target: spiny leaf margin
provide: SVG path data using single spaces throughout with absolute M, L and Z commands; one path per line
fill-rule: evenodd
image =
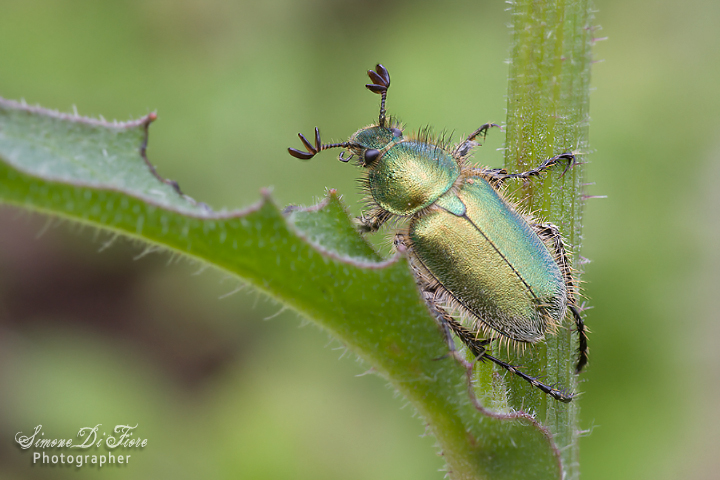
M 560 456 L 549 433 L 531 415 L 521 412 L 501 413 L 484 408 L 475 397 L 475 390 L 489 390 L 492 375 L 473 377 L 472 366 L 457 354 L 447 357 L 448 350 L 437 327 L 420 298 L 405 258 L 398 256 L 386 261 L 378 258 L 356 232 L 336 193 L 331 191 L 321 204 L 307 209 L 293 208 L 283 215 L 265 192 L 260 202 L 244 211 L 216 212 L 182 194 L 176 184 L 160 177 L 145 156 L 149 125 L 156 117 L 153 113 L 135 122 L 113 123 L 63 114 L 0 99 L 0 202 L 93 225 L 183 254 L 230 272 L 310 318 L 329 331 L 386 378 L 417 408 L 438 440 L 452 478 L 560 478 Z

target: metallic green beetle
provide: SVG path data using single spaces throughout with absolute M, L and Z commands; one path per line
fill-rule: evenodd
M 408 218 L 406 227 L 396 234 L 394 243 L 398 250 L 406 251 L 428 307 L 443 328 L 449 344 L 454 347 L 450 331 L 454 332 L 479 359 L 488 359 L 517 375 L 556 399 L 565 402 L 572 401 L 572 395 L 545 384 L 487 353 L 486 346 L 493 340 L 492 333 L 513 344 L 536 343 L 555 332 L 570 309 L 579 335 L 579 351 L 576 374 L 587 364 L 587 339 L 583 321 L 576 303 L 576 284 L 559 230 L 552 224 L 539 222 L 530 216 L 521 213 L 500 191 L 507 179 L 530 179 L 562 161 L 567 162 L 566 170 L 576 163 L 574 155 L 568 152 L 546 160 L 536 169 L 510 175 L 505 169 L 478 168 L 466 162 L 471 151 L 478 144 L 475 140 L 497 124 L 484 124 L 453 149 L 432 141 L 427 134 L 406 138 L 398 122 L 386 117 L 385 104 L 390 78 L 387 70 L 380 64 L 368 72 L 372 83 L 365 86 L 382 97 L 378 123 L 358 130 L 347 142 L 322 145 L 317 127 L 314 146 L 300 133 L 299 137 L 307 150 L 287 149 L 292 156 L 306 160 L 325 149 L 344 148 L 353 153 L 349 158 L 340 153 L 340 160 L 347 163 L 354 155 L 367 174 L 363 182 L 370 196 L 371 210 L 358 219 L 362 231 L 373 232 L 392 217 Z M 467 328 L 448 313 L 442 305 L 458 311 L 473 322 L 472 329 Z M 484 339 L 479 338 L 480 333 L 491 335 Z

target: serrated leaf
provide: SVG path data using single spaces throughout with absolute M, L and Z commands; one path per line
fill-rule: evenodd
M 487 478 L 501 479 L 560 478 L 559 455 L 548 432 L 531 417 L 523 413 L 503 414 L 482 408 L 475 396 L 475 388 L 489 390 L 492 375 L 480 375 L 477 386 L 471 386 L 470 364 L 450 355 L 440 330 L 422 302 L 405 258 L 381 259 L 356 231 L 337 195 L 332 191 L 320 205 L 307 209 L 292 208 L 284 215 L 266 195 L 258 204 L 243 211 L 216 212 L 180 193 L 174 184 L 159 177 L 144 156 L 148 130 L 154 114 L 134 122 L 115 124 L 60 114 L 0 99 L 0 201 L 21 207 L 63 217 L 120 233 L 193 257 L 238 276 L 317 322 L 387 378 L 418 410 L 438 440 L 453 479 Z

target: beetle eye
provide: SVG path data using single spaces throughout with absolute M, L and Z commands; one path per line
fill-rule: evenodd
M 402 137 L 402 132 L 400 129 L 396 128 L 392 128 L 390 129 L 394 137 L 399 138 L 397 137 Z
M 380 151 L 375 149 L 369 149 L 365 151 L 364 155 L 365 165 L 372 163 L 378 159 L 380 155 Z

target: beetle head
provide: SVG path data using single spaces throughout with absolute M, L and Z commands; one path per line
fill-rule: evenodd
M 383 151 L 385 151 L 392 145 L 402 139 L 402 130 L 396 126 L 385 127 L 385 126 L 372 125 L 355 132 L 347 143 L 347 148 L 351 151 L 353 155 L 357 156 L 359 165 L 365 167 L 371 167 L 380 157 Z M 341 155 L 340 160 L 345 161 L 350 160 L 345 158 Z

